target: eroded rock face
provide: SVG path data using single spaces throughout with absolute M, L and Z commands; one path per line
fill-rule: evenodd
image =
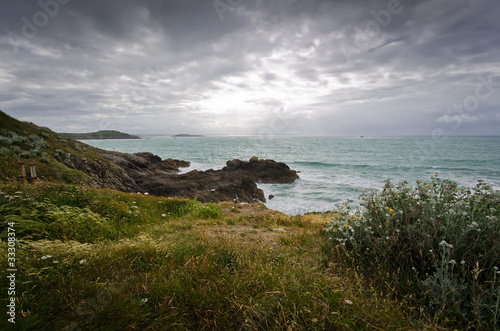
M 291 183 L 298 179 L 299 177 L 296 171 L 290 169 L 285 163 L 277 162 L 273 160 L 265 159 L 267 160 L 259 159 L 256 157 L 252 157 L 248 162 L 235 159 L 226 162 L 226 166 L 221 170 L 249 177 L 255 181 L 264 183 L 277 184 Z
M 248 177 L 230 176 L 220 170 L 208 170 L 206 171 L 193 171 L 186 173 L 177 175 L 157 177 L 146 180 L 142 180 L 138 183 L 147 190 L 151 194 L 163 196 L 172 196 L 192 198 L 196 197 L 200 202 L 213 202 L 228 201 L 249 202 L 260 201 L 265 202 L 264 194 L 262 190 L 258 189 L 256 183 Z
M 163 160 L 158 156 L 151 153 L 139 153 L 131 154 L 100 150 L 99 154 L 118 167 L 120 171 L 114 171 L 115 177 L 114 184 L 108 182 L 109 187 L 125 191 L 134 192 L 141 191 L 160 196 L 195 198 L 202 202 L 211 202 L 230 201 L 243 202 L 266 201 L 263 191 L 257 187 L 256 182 L 269 183 L 290 183 L 299 178 L 296 171 L 290 169 L 286 164 L 268 160 L 259 160 L 255 157 L 248 161 L 234 160 L 228 161 L 226 167 L 220 170 L 194 171 L 178 174 L 181 167 L 188 167 L 190 162 L 170 159 Z M 78 168 L 86 172 L 101 172 L 104 170 L 94 166 L 79 164 Z

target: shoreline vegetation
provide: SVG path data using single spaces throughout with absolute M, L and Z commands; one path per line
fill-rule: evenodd
M 126 154 L 99 150 L 30 123 L 20 122 L 0 112 L 0 265 L 7 270 L 9 227 L 15 230 L 16 253 L 15 324 L 16 329 L 80 329 L 299 330 L 420 329 L 433 330 L 456 329 L 498 330 L 500 326 L 500 193 L 480 180 L 475 188 L 461 187 L 436 175 L 427 182 L 387 184 L 379 191 L 363 192 L 358 207 L 346 203 L 332 206 L 332 212 L 290 216 L 267 208 L 255 200 L 202 202 L 195 196 L 185 198 L 155 196 L 151 190 L 132 191 L 133 185 L 143 185 L 144 174 L 177 177 L 176 169 L 187 165 L 180 160 L 162 160 L 150 153 Z M 295 180 L 297 175 L 284 164 L 253 158 L 248 161 L 230 160 L 225 169 L 208 172 L 196 172 L 195 176 L 255 176 L 262 179 L 271 174 L 258 170 L 272 165 L 279 171 L 270 177 L 285 182 Z M 42 177 L 30 178 L 23 184 L 19 177 L 19 162 L 34 163 Z M 8 288 L 8 278 L 2 277 L 1 288 Z M 246 185 L 251 188 L 255 179 L 250 178 Z M 0 325 L 11 325 L 4 317 Z

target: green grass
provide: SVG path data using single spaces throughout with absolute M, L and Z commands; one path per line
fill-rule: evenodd
M 16 257 L 17 276 L 16 291 L 17 315 L 14 329 L 95 330 L 135 329 L 166 330 L 312 330 L 409 329 L 426 326 L 420 321 L 411 322 L 398 301 L 374 288 L 356 269 L 345 268 L 324 253 L 329 240 L 322 233 L 323 224 L 301 216 L 290 217 L 265 209 L 260 205 L 238 206 L 238 212 L 234 212 L 234 204 L 203 204 L 192 200 L 164 198 L 63 185 L 36 184 L 28 186 L 8 185 L 0 187 L 0 212 L 2 223 L 1 235 L 6 233 L 6 219 L 15 222 L 17 244 Z M 7 262 L 7 242 L 2 237 L 0 260 L 3 269 Z M 12 326 L 3 318 L 0 325 Z M 2 287 L 6 287 L 6 277 L 2 277 Z

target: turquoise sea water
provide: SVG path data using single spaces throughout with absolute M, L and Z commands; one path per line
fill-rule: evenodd
M 447 178 L 461 185 L 475 186 L 478 179 L 483 179 L 496 189 L 500 189 L 500 137 L 310 137 L 288 136 L 263 137 L 253 136 L 235 136 L 181 137 L 160 136 L 136 140 L 87 140 L 83 142 L 100 148 L 130 153 L 148 151 L 165 158 L 172 158 L 190 161 L 192 166 L 182 171 L 214 169 L 222 168 L 227 160 L 236 158 L 247 160 L 253 156 L 284 162 L 294 169 L 300 171 L 300 179 L 292 184 L 277 185 L 271 184 L 258 184 L 268 197 L 270 193 L 276 197 L 266 203 L 266 207 L 292 214 L 302 214 L 307 212 L 331 210 L 336 203 L 348 200 L 357 201 L 362 189 L 382 189 L 385 180 L 389 178 L 395 183 L 406 179 L 412 185 L 417 180 L 427 181 L 438 171 L 440 178 Z

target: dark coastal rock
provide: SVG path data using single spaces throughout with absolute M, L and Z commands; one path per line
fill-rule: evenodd
M 124 169 L 129 176 L 133 178 L 144 177 L 142 176 L 164 175 L 179 172 L 181 167 L 189 167 L 190 163 L 186 161 L 171 159 L 162 160 L 160 157 L 149 152 L 136 153 L 132 154 L 101 150 L 100 154 L 111 162 Z
M 248 162 L 237 159 L 227 161 L 226 166 L 221 170 L 229 173 L 233 173 L 250 177 L 256 182 L 276 184 L 291 183 L 298 179 L 299 177 L 296 171 L 290 169 L 285 163 L 277 162 L 273 160 L 266 159 L 268 160 L 259 159 L 256 157 L 252 157 Z
M 192 171 L 184 174 L 152 178 L 138 183 L 152 194 L 162 196 L 171 196 L 192 198 L 196 198 L 202 202 L 239 201 L 246 202 L 261 201 L 265 201 L 264 192 L 258 188 L 254 181 L 247 177 L 225 176 L 224 172 L 218 171 Z
M 202 202 L 213 202 L 228 201 L 243 202 L 266 201 L 263 191 L 257 187 L 257 182 L 268 183 L 290 183 L 298 178 L 296 171 L 290 169 L 286 164 L 276 162 L 272 160 L 259 160 L 255 157 L 248 161 L 234 160 L 228 161 L 226 167 L 219 170 L 195 171 L 179 174 L 180 167 L 187 167 L 191 164 L 185 161 L 170 159 L 163 160 L 158 156 L 148 152 L 130 154 L 111 151 L 97 150 L 99 154 L 112 164 L 107 164 L 98 160 L 92 162 L 73 156 L 69 161 L 70 167 L 84 172 L 96 180 L 89 185 L 97 187 L 106 187 L 128 192 L 147 192 L 153 195 L 161 196 L 195 198 Z

